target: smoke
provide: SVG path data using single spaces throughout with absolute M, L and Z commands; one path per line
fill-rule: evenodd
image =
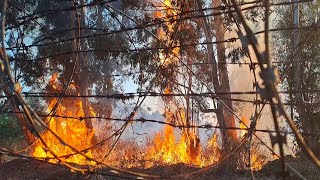
M 243 92 L 254 91 L 256 90 L 254 85 L 255 81 L 253 72 L 248 64 L 240 65 L 231 64 L 227 66 L 230 73 L 230 84 L 231 92 Z M 274 130 L 274 126 L 272 114 L 269 105 L 266 105 L 262 112 L 260 117 L 257 122 L 256 129 Z M 245 118 L 249 119 L 250 117 L 254 116 L 255 110 L 255 106 L 253 103 L 245 102 L 240 102 L 234 101 L 233 104 L 236 112 L 240 118 Z M 232 98 L 236 99 L 252 101 L 256 100 L 256 94 L 242 94 L 240 95 L 233 95 Z M 270 137 L 269 133 L 256 132 L 256 135 L 264 141 L 268 146 L 272 148 Z M 284 147 L 286 154 L 292 154 L 293 144 L 294 139 L 290 136 L 287 137 L 289 143 Z M 258 43 L 260 47 L 261 52 L 265 50 L 264 35 L 257 36 Z M 262 82 L 259 75 L 260 70 L 258 66 L 256 66 L 256 74 L 257 82 L 260 86 Z M 249 53 L 253 62 L 257 62 L 257 60 L 252 49 L 253 48 L 249 48 Z M 288 126 L 282 118 L 278 118 L 280 126 L 284 128 Z M 239 60 L 241 62 L 250 63 L 250 59 L 247 57 Z M 274 148 L 274 151 L 279 154 L 279 149 L 277 144 Z M 264 154 L 271 154 L 267 148 L 262 148 L 266 153 Z M 236 38 L 237 36 L 235 32 L 230 32 L 229 34 Z M 270 42 L 269 48 L 272 53 L 273 46 Z M 234 46 L 239 46 L 240 42 L 236 42 Z M 281 87 L 280 83 L 277 87 Z M 272 134 L 274 137 L 275 133 Z M 260 95 L 257 96 L 260 98 Z

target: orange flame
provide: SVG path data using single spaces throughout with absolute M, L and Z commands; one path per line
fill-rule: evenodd
M 183 163 L 198 166 L 207 166 L 219 160 L 220 156 L 220 151 L 216 134 L 212 136 L 209 140 L 206 148 L 201 147 L 200 140 L 195 132 L 182 129 L 181 135 L 177 136 L 174 131 L 174 127 L 165 124 L 162 132 L 157 133 L 147 149 L 144 159 L 151 162 L 145 165 L 151 168 L 155 163 L 172 164 Z M 92 139 L 94 135 L 93 131 L 87 127 L 85 122 L 70 118 L 48 117 L 48 126 L 66 142 L 74 147 L 78 150 L 82 150 L 92 146 Z M 41 136 L 46 142 L 49 148 L 57 155 L 67 162 L 71 162 L 79 164 L 95 164 L 87 160 L 84 156 L 77 154 L 70 148 L 60 142 L 52 133 L 45 131 Z M 174 33 L 175 23 L 170 22 L 168 15 L 176 19 L 178 14 L 174 9 L 172 4 L 173 0 L 164 0 L 161 6 L 167 10 L 160 10 L 155 13 L 155 17 L 167 20 L 166 27 L 166 32 L 162 27 L 158 31 L 157 36 L 170 47 L 172 44 L 179 45 L 179 42 L 175 42 L 171 39 L 170 34 Z M 56 110 L 57 115 L 68 117 L 84 117 L 81 99 L 65 99 Z M 160 63 L 167 66 L 178 61 L 178 57 L 180 52 L 180 48 L 172 48 L 168 53 L 164 50 L 160 50 L 159 55 Z M 185 124 L 186 120 L 186 115 L 183 108 L 177 108 L 176 113 L 166 110 L 166 122 L 181 125 Z M 36 144 L 32 155 L 39 158 L 53 158 L 53 154 L 49 152 L 45 146 L 39 140 Z M 259 156 L 256 151 L 251 158 L 252 165 L 254 169 L 261 169 L 263 164 L 259 160 Z M 53 89 L 57 90 L 62 89 L 57 82 L 58 74 L 53 74 L 49 82 Z M 48 110 L 51 111 L 57 102 L 57 99 L 53 99 L 48 102 Z M 245 129 L 249 124 L 248 118 L 241 118 L 244 123 L 240 123 L 240 128 Z M 170 94 L 173 89 L 169 82 L 164 91 L 164 94 Z M 124 159 L 131 160 L 131 153 L 132 149 L 125 151 Z M 93 157 L 93 153 L 89 150 L 84 153 L 89 157 Z M 239 136 L 243 137 L 247 131 L 241 130 Z M 76 89 L 76 85 L 71 84 L 71 89 Z M 51 159 L 50 162 L 57 163 L 57 160 Z M 94 112 L 91 108 L 91 115 L 95 116 Z M 127 164 L 128 168 L 132 164 Z M 170 97 L 168 100 L 173 101 Z M 65 155 L 76 154 L 69 156 Z M 119 158 L 117 151 L 117 158 Z
M 91 142 L 94 132 L 87 127 L 85 122 L 70 118 L 54 117 L 48 117 L 48 127 L 54 132 L 65 142 L 78 150 L 82 150 L 87 148 L 91 146 Z M 93 162 L 88 161 L 83 155 L 78 154 L 69 147 L 63 144 L 49 131 L 45 131 L 41 136 L 47 144 L 48 148 L 55 154 L 65 161 L 83 165 L 86 164 L 93 164 Z M 64 99 L 60 104 L 56 111 L 56 115 L 67 117 L 84 117 L 84 113 L 82 107 L 82 101 L 79 99 Z M 54 158 L 53 154 L 39 141 L 37 141 L 32 155 L 38 158 Z M 55 89 L 59 89 L 59 84 L 56 82 L 58 75 L 54 74 L 49 82 L 50 85 Z M 57 99 L 51 99 L 48 103 L 48 111 L 51 112 L 57 102 Z M 88 157 L 92 157 L 91 150 L 84 152 Z M 57 163 L 57 159 L 50 159 L 49 162 Z M 91 108 L 91 115 L 95 116 L 93 111 Z
M 201 150 L 200 141 L 198 137 L 195 132 L 188 129 L 182 129 L 182 133 L 178 142 L 177 138 L 174 132 L 174 128 L 168 125 L 164 125 L 163 133 L 157 133 L 152 142 L 151 146 L 147 150 L 146 160 L 153 160 L 148 166 L 152 166 L 153 162 L 169 164 L 183 163 L 187 164 L 191 164 L 199 166 L 205 166 L 204 161 L 201 160 Z M 175 30 L 176 23 L 171 21 L 176 19 L 178 14 L 174 8 L 174 0 L 164 0 L 162 3 L 161 8 L 155 13 L 155 17 L 163 19 L 167 22 L 165 24 L 166 28 L 159 28 L 157 34 L 158 38 L 162 40 L 169 47 L 173 45 L 179 45 L 179 42 L 174 40 L 172 36 Z M 186 114 L 183 108 L 177 108 L 173 102 L 172 104 L 172 97 L 167 97 L 169 98 L 165 98 L 167 111 L 165 112 L 166 118 L 166 122 L 174 124 L 185 125 L 186 123 Z M 166 66 L 178 62 L 178 57 L 180 52 L 180 48 L 172 48 L 168 50 L 170 51 L 160 50 L 159 57 L 161 65 Z M 168 82 L 164 91 L 164 94 L 170 94 L 172 91 L 172 84 Z M 170 106 L 174 106 L 169 109 L 176 109 L 175 113 L 168 110 Z
M 154 165 L 154 163 L 172 164 L 183 163 L 198 166 L 205 166 L 217 161 L 219 158 L 219 147 L 217 141 L 217 136 L 215 135 L 209 140 L 206 149 L 202 148 L 200 144 L 200 140 L 196 134 L 191 131 L 187 132 L 187 129 L 183 129 L 183 130 L 178 142 L 178 138 L 174 132 L 174 127 L 169 125 L 165 125 L 163 130 L 164 131 L 156 134 L 151 144 L 147 149 L 146 157 L 145 159 L 151 162 L 146 166 L 148 167 Z M 185 115 L 183 109 L 179 108 L 175 114 L 171 112 L 166 112 L 166 122 L 170 123 L 179 122 L 185 122 Z
M 170 126 L 166 125 L 163 130 L 163 134 L 161 133 L 157 133 L 153 141 L 152 146 L 148 149 L 146 157 L 147 160 L 151 160 L 158 163 L 173 164 L 180 163 L 191 164 L 201 166 L 203 165 L 201 161 L 199 152 L 200 148 L 199 142 L 195 142 L 191 141 L 196 137 L 187 137 L 184 133 L 181 137 L 179 142 L 176 142 L 176 138 L 174 132 L 174 128 Z M 191 142 L 195 146 L 190 146 Z M 152 162 L 149 166 L 153 165 Z
M 262 169 L 262 167 L 264 163 L 261 161 L 263 161 L 261 155 L 259 151 L 255 150 L 254 150 L 252 151 L 251 152 L 251 167 L 256 170 L 258 170 Z M 248 131 L 244 129 L 246 129 L 250 126 L 249 121 L 249 119 L 248 118 L 242 117 L 241 120 L 242 121 L 239 126 L 239 127 L 244 130 L 241 130 L 240 133 L 240 137 L 243 137 L 247 132 Z
M 241 120 L 241 122 L 239 126 L 242 130 L 240 130 L 240 138 L 241 138 L 248 132 L 244 129 L 248 129 L 246 128 L 249 127 L 249 119 L 244 117 L 242 117 Z
M 170 18 L 174 19 L 173 20 L 177 19 L 177 14 L 176 10 L 174 10 L 172 1 L 173 2 L 175 0 L 164 0 L 161 5 L 161 9 L 160 9 L 153 15 L 157 18 L 162 19 L 166 21 L 166 23 L 164 23 L 166 27 L 166 31 L 165 32 L 164 28 L 159 28 L 157 32 L 157 35 L 159 39 L 169 47 L 173 45 L 179 46 L 179 42 L 178 41 L 174 41 L 171 36 L 174 33 L 175 29 L 175 25 L 176 23 L 170 21 Z M 178 61 L 179 51 L 180 53 L 180 48 L 178 47 L 174 47 L 176 48 L 170 48 L 168 53 L 166 50 L 160 50 L 159 58 L 160 60 L 161 65 L 166 66 L 173 63 Z

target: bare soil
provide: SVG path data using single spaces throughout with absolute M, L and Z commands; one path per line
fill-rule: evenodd
M 2 163 L 0 166 L 0 179 L 5 180 L 62 180 L 66 179 L 69 180 L 88 180 L 119 179 L 132 178 L 131 176 L 125 175 L 122 177 L 117 177 L 107 176 L 100 174 L 84 174 L 77 172 L 72 172 L 67 168 L 57 165 L 39 161 L 26 159 L 16 159 Z M 198 174 L 183 179 L 198 179 L 200 180 L 213 179 L 251 179 L 250 171 L 241 171 L 231 170 L 227 164 L 221 164 L 221 165 Z M 175 164 L 177 165 L 163 166 L 157 166 L 147 169 L 134 168 L 129 170 L 144 173 L 166 177 L 179 174 L 184 174 L 199 170 L 199 168 L 193 167 L 183 164 Z M 315 167 L 310 161 L 304 158 L 295 158 L 288 156 L 286 160 L 294 169 L 307 179 L 320 179 L 320 170 Z M 279 179 L 279 174 L 281 171 L 280 161 L 278 160 L 267 163 L 262 170 L 254 172 L 255 179 Z M 296 179 L 301 179 L 289 168 L 289 179 L 295 180 Z M 106 169 L 100 169 L 99 172 L 105 173 L 110 171 Z M 173 178 L 176 179 L 181 179 L 183 178 Z

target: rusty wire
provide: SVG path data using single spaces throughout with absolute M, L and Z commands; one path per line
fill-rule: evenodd
M 257 57 L 260 68 L 262 72 L 260 74 L 265 84 L 264 84 L 268 94 L 268 99 L 271 104 L 271 106 L 276 132 L 277 130 L 278 143 L 280 148 L 282 167 L 282 173 L 281 175 L 283 179 L 287 179 L 287 175 L 283 151 L 282 147 L 283 145 L 282 138 L 279 131 L 277 115 L 276 114 L 276 108 L 280 108 L 280 114 L 285 116 L 285 118 L 290 126 L 290 127 L 294 132 L 298 142 L 299 142 L 307 156 L 315 163 L 318 168 L 320 168 L 320 162 L 314 154 L 307 145 L 302 136 L 298 131 L 291 118 L 287 114 L 284 108 L 277 92 L 276 87 L 277 80 L 269 77 L 275 74 L 270 74 L 270 72 L 274 73 L 273 67 L 271 62 L 268 56 L 268 48 L 265 48 L 267 52 L 261 53 L 255 37 L 254 37 L 251 29 L 246 22 L 241 11 L 237 5 L 236 0 L 231 0 L 234 9 L 235 9 L 247 35 L 245 38 L 247 39 L 250 45 L 252 45 L 256 57 Z M 266 59 L 268 66 L 264 68 L 263 63 Z M 265 28 L 266 33 L 268 33 L 268 26 L 266 23 Z M 265 42 L 268 47 L 268 37 L 267 35 Z M 268 11 L 268 2 L 266 5 Z
M 248 130 L 247 134 L 234 150 L 230 152 L 225 156 L 218 163 L 214 164 L 195 172 L 172 177 L 170 178 L 181 177 L 187 177 L 194 174 L 203 172 L 215 166 L 221 162 L 226 160 L 250 138 L 250 145 L 253 133 L 256 132 L 276 132 L 279 140 L 280 152 L 280 158 L 283 165 L 282 168 L 283 178 L 286 179 L 286 169 L 282 147 L 281 136 L 284 132 L 280 132 L 278 125 L 278 118 L 276 115 L 276 108 L 280 108 L 283 112 L 283 115 L 286 119 L 292 130 L 292 133 L 296 135 L 298 142 L 300 142 L 302 147 L 313 162 L 319 167 L 319 160 L 316 159 L 313 154 L 304 141 L 301 135 L 297 130 L 291 119 L 286 113 L 275 86 L 274 82 L 270 82 L 266 79 L 262 79 L 265 81 L 267 90 L 271 95 L 268 100 L 271 106 L 276 131 L 267 131 L 255 129 L 255 125 L 240 130 Z M 49 131 L 64 144 L 74 150 L 76 154 L 80 154 L 88 159 L 111 169 L 124 173 L 128 173 L 137 177 L 154 178 L 168 178 L 166 177 L 156 176 L 129 171 L 107 165 L 101 161 L 92 158 L 85 155 L 82 150 L 78 150 L 65 142 L 44 123 L 39 116 L 25 101 L 19 92 L 13 92 L 2 97 L 16 97 L 23 107 L 23 111 L 33 127 L 34 134 L 38 136 L 44 145 L 46 146 L 45 141 L 41 138 L 41 134 L 34 128 L 35 122 L 39 123 Z M 258 46 L 255 42 L 254 34 L 245 21 L 242 14 L 242 10 L 236 2 L 235 0 L 231 0 L 232 5 L 226 6 L 229 10 L 228 14 L 235 12 L 240 19 L 245 31 L 247 35 L 246 37 L 253 48 L 259 64 L 262 73 L 267 72 L 274 67 L 268 57 L 269 52 L 268 47 L 268 36 L 269 32 L 268 23 L 268 14 L 270 5 L 268 0 L 264 3 L 266 20 L 265 23 L 265 31 L 260 32 L 265 34 L 267 69 L 264 65 L 261 52 L 259 50 Z M 109 139 L 115 135 L 118 136 L 116 143 L 120 138 L 125 129 L 132 121 L 143 122 L 150 122 L 159 123 L 181 128 L 187 126 L 182 126 L 160 121 L 143 119 L 143 118 L 134 119 L 136 112 L 142 104 L 144 100 L 147 96 L 175 96 L 175 94 L 149 94 L 154 82 L 153 78 L 147 91 L 138 93 L 137 97 L 142 97 L 141 101 L 138 100 L 130 115 L 125 119 L 118 119 L 108 118 L 108 120 L 114 120 L 125 121 L 124 125 L 108 138 Z M 4 73 L 9 77 L 12 85 L 16 84 L 12 77 L 9 63 L 4 42 L 6 3 L 8 2 L 4 0 L 2 27 L 2 58 L 6 65 Z M 71 169 L 84 172 L 92 172 L 88 169 L 81 169 L 75 167 L 64 161 L 60 157 L 56 155 L 47 147 L 55 157 L 54 158 L 58 159 L 62 165 L 66 166 Z M 66 95 L 67 85 L 63 94 L 56 94 L 51 96 L 47 94 L 35 95 L 37 97 L 57 97 L 61 98 L 70 97 L 90 97 L 92 96 L 78 96 Z M 66 8 L 67 11 L 77 10 L 80 8 L 87 6 L 103 5 L 107 2 L 113 2 L 111 1 L 96 2 L 84 5 L 76 5 L 71 8 Z M 50 117 L 73 118 L 81 120 L 94 118 L 107 119 L 102 117 L 73 117 L 59 116 L 54 113 L 46 115 L 46 117 Z M 76 52 L 70 52 L 70 54 L 76 53 L 78 57 L 80 52 L 87 52 L 80 49 L 80 29 L 81 31 L 79 16 L 78 18 L 79 27 L 77 28 L 79 32 L 77 39 L 77 43 L 78 47 Z M 227 128 L 219 126 L 198 125 L 200 126 L 190 126 L 188 127 L 228 129 L 239 130 L 241 128 L 229 127 Z M 13 156 L 22 157 L 21 155 L 4 149 L 0 149 L 1 152 Z M 259 113 L 256 103 L 255 116 L 255 124 L 259 118 L 262 110 L 266 102 L 265 102 Z M 164 47 L 148 49 L 145 50 L 171 49 L 175 47 L 166 47 L 165 43 L 162 42 Z M 209 92 L 209 97 L 219 98 L 219 92 Z M 24 18 L 35 16 L 37 18 L 30 18 L 30 21 L 44 16 L 39 16 L 35 15 L 28 15 Z M 115 95 L 103 95 L 100 97 L 115 98 Z M 152 34 L 145 26 L 141 28 Z M 233 112 L 232 112 L 240 122 L 242 122 L 240 118 Z M 256 72 L 253 73 L 255 77 L 255 81 L 257 84 Z M 119 11 L 117 12 L 125 16 L 127 15 L 120 11 Z M 252 92 L 257 97 L 259 92 Z M 30 158 L 37 159 L 33 157 L 23 156 L 26 158 Z M 155 37 L 161 44 L 161 40 L 155 36 Z M 223 42 L 231 42 L 235 39 L 225 41 Z M 156 72 L 156 77 L 159 72 L 160 67 Z M 52 11 L 51 13 L 57 13 L 60 11 Z M 108 173 L 104 174 L 112 176 L 112 173 Z M 223 105 L 231 111 L 226 104 Z M 185 94 L 177 94 L 181 96 L 185 96 Z M 198 94 L 199 96 L 203 96 L 205 94 Z M 98 97 L 98 95 L 93 95 L 92 97 Z M 272 98 L 276 98 L 276 103 Z M 198 44 L 194 44 L 191 46 L 200 45 Z M 196 17 L 187 17 L 191 19 Z M 99 173 L 95 171 L 91 171 L 94 173 Z M 125 27 L 122 29 L 130 29 Z M 69 82 L 70 85 L 72 75 Z M 135 52 L 138 50 L 132 50 Z M 252 60 L 250 63 L 253 64 Z M 197 75 L 192 72 L 195 76 Z

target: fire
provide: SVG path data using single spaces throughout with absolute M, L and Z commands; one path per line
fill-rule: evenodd
M 147 161 L 145 167 L 150 167 L 156 164 L 173 164 L 182 163 L 201 167 L 209 165 L 220 160 L 220 151 L 217 134 L 214 134 L 208 141 L 205 148 L 201 146 L 199 137 L 195 128 L 181 128 L 181 135 L 174 131 L 174 127 L 169 125 L 165 125 L 162 132 L 157 133 L 146 150 L 145 156 L 143 159 Z M 94 134 L 93 129 L 88 128 L 85 122 L 76 119 L 57 117 L 48 117 L 48 127 L 66 142 L 81 151 L 92 146 L 92 141 Z M 155 14 L 156 18 L 161 18 L 167 21 L 165 24 L 166 28 L 159 28 L 157 34 L 158 38 L 162 40 L 168 47 L 173 46 L 178 46 L 179 42 L 174 40 L 173 34 L 174 34 L 176 23 L 170 21 L 169 17 L 176 19 L 178 14 L 173 5 L 174 0 L 164 0 L 161 5 L 165 10 L 158 10 Z M 60 142 L 52 133 L 46 131 L 41 135 L 50 149 L 64 161 L 83 165 L 88 164 L 94 164 L 85 157 L 78 154 L 70 148 Z M 168 96 L 165 100 L 166 102 L 165 122 L 176 125 L 185 126 L 187 121 L 187 116 L 184 108 L 178 108 L 177 103 L 173 101 L 173 98 Z M 57 115 L 65 117 L 84 117 L 83 107 L 81 99 L 64 99 L 56 110 Z M 180 48 L 171 48 L 170 50 L 159 50 L 159 63 L 164 66 L 168 66 L 175 63 L 178 63 L 180 51 Z M 32 155 L 40 159 L 51 158 L 49 162 L 57 163 L 53 156 L 39 140 L 35 145 Z M 119 152 L 114 152 L 115 160 L 107 162 L 110 164 L 117 162 L 123 157 L 126 162 L 125 167 L 134 167 L 135 163 L 130 160 L 136 160 L 132 154 L 133 150 L 131 149 L 124 151 L 124 156 L 119 156 Z M 254 169 L 262 169 L 262 164 L 258 152 L 253 152 L 251 158 L 252 165 Z M 60 91 L 61 87 L 57 82 L 58 74 L 54 74 L 49 82 L 52 89 Z M 168 81 L 164 90 L 164 94 L 171 94 L 174 88 L 172 83 Z M 48 103 L 48 112 L 52 111 L 58 99 L 51 99 Z M 249 119 L 242 118 L 243 123 L 240 123 L 240 128 L 245 129 L 249 124 Z M 73 92 L 78 88 L 75 84 L 71 84 L 70 88 Z M 84 152 L 86 156 L 93 157 L 91 150 Z M 241 130 L 239 136 L 243 137 L 247 131 Z M 91 108 L 90 115 L 95 116 L 94 112 Z
M 255 170 L 261 170 L 264 164 L 259 156 L 255 154 L 253 154 L 251 158 L 252 168 Z
M 165 125 L 162 132 L 157 133 L 152 141 L 150 146 L 147 149 L 145 160 L 150 162 L 147 167 L 153 166 L 155 164 L 173 164 L 182 163 L 201 167 L 209 165 L 219 160 L 220 155 L 219 154 L 220 149 L 217 140 L 217 135 L 212 136 L 209 140 L 206 148 L 201 147 L 199 138 L 197 134 L 189 129 L 183 129 L 180 138 L 174 131 L 174 127 L 169 125 Z M 179 108 L 175 113 L 170 112 L 166 112 L 166 122 L 170 123 L 179 122 L 185 122 L 185 114 L 183 108 Z
M 254 170 L 258 170 L 262 169 L 264 158 L 263 158 L 261 153 L 255 148 L 257 147 L 252 147 L 253 150 L 251 150 L 251 166 Z M 240 137 L 243 137 L 247 132 L 248 131 L 244 129 L 246 129 L 250 126 L 248 118 L 242 117 L 241 120 L 242 121 L 239 126 L 242 130 L 240 132 Z M 252 146 L 254 146 L 253 144 Z
M 176 138 L 174 132 L 174 128 L 170 126 L 166 125 L 163 130 L 163 134 L 161 133 L 157 133 L 153 141 L 152 146 L 148 149 L 146 159 L 154 162 L 168 164 L 173 164 L 180 163 L 191 164 L 199 166 L 203 166 L 202 162 L 200 158 L 200 154 L 194 151 L 200 151 L 200 146 L 195 144 L 198 142 L 192 142 L 193 139 L 197 139 L 194 137 L 187 137 L 186 134 L 182 134 L 181 138 L 180 138 L 179 142 L 176 142 Z M 193 148 L 189 148 L 191 143 L 194 144 Z M 154 164 L 151 163 L 150 166 Z
M 245 129 L 247 129 L 248 126 L 249 128 L 249 119 L 248 119 L 244 117 L 242 117 L 241 120 L 241 122 L 239 126 L 242 130 L 240 130 L 240 138 L 244 136 L 247 132 Z
M 218 138 L 217 134 L 214 134 L 209 140 L 207 146 L 207 148 L 206 149 L 208 154 L 207 155 L 207 159 L 206 157 L 207 164 L 211 164 L 215 162 L 219 161 L 220 157 L 220 150 L 218 142 Z
M 91 129 L 88 128 L 85 122 L 75 119 L 70 118 L 54 117 L 47 117 L 48 127 L 66 142 L 78 150 L 82 150 L 88 148 L 92 145 L 92 140 L 94 133 Z M 93 164 L 93 162 L 88 161 L 85 157 L 79 154 L 68 156 L 68 155 L 76 153 L 75 151 L 63 144 L 49 131 L 45 131 L 41 136 L 47 144 L 48 148 L 50 148 L 54 153 L 67 162 L 70 162 L 83 165 L 86 164 Z M 82 107 L 82 103 L 81 99 L 75 99 L 64 99 L 60 104 L 56 111 L 56 115 L 67 117 L 84 117 L 84 113 Z M 40 158 L 52 158 L 54 157 L 39 140 L 35 145 L 34 152 L 31 154 L 35 157 Z M 53 89 L 59 89 L 59 84 L 56 82 L 58 75 L 54 74 L 49 82 Z M 48 103 L 48 111 L 50 112 L 54 107 L 58 99 L 51 99 Z M 89 157 L 93 157 L 92 152 L 89 150 L 84 153 Z M 57 159 L 50 159 L 49 162 L 57 163 Z M 95 114 L 91 108 L 91 115 L 95 117 Z
M 159 163 L 170 164 L 182 163 L 200 166 L 204 166 L 204 161 L 201 160 L 201 151 L 200 140 L 195 132 L 190 128 L 182 128 L 182 132 L 179 139 L 174 132 L 174 127 L 165 124 L 162 134 L 161 132 L 156 134 L 149 148 L 147 148 L 146 160 L 153 160 L 149 166 L 153 166 L 153 162 Z M 160 18 L 166 21 L 165 28 L 162 27 L 158 29 L 157 37 L 169 47 L 174 46 L 178 46 L 179 42 L 174 39 L 174 33 L 176 28 L 176 23 L 171 21 L 177 18 L 178 12 L 176 11 L 177 1 L 171 0 L 164 0 L 161 5 L 161 8 L 155 14 L 155 18 Z M 166 111 L 165 113 L 166 117 L 165 121 L 169 123 L 180 125 L 187 125 L 187 120 L 185 110 L 182 108 L 177 108 L 177 105 L 170 96 L 164 99 L 166 103 Z M 178 63 L 179 59 L 180 49 L 179 47 L 166 50 L 159 50 L 159 61 L 161 66 L 167 66 Z M 165 87 L 164 94 L 168 94 L 172 93 L 173 85 L 168 79 Z
M 153 15 L 157 18 L 165 20 L 167 22 L 163 24 L 165 24 L 166 28 L 159 28 L 157 32 L 157 35 L 159 39 L 169 47 L 174 46 L 179 46 L 179 42 L 174 40 L 171 36 L 174 34 L 176 22 L 170 22 L 170 18 L 169 17 L 173 18 L 174 20 L 177 19 L 177 15 L 178 13 L 173 7 L 173 1 L 175 0 L 164 0 L 161 5 L 162 10 L 161 8 Z M 175 47 L 167 50 L 160 50 L 159 55 L 159 57 L 161 65 L 166 66 L 178 61 L 178 57 L 180 52 L 180 48 L 179 47 Z

